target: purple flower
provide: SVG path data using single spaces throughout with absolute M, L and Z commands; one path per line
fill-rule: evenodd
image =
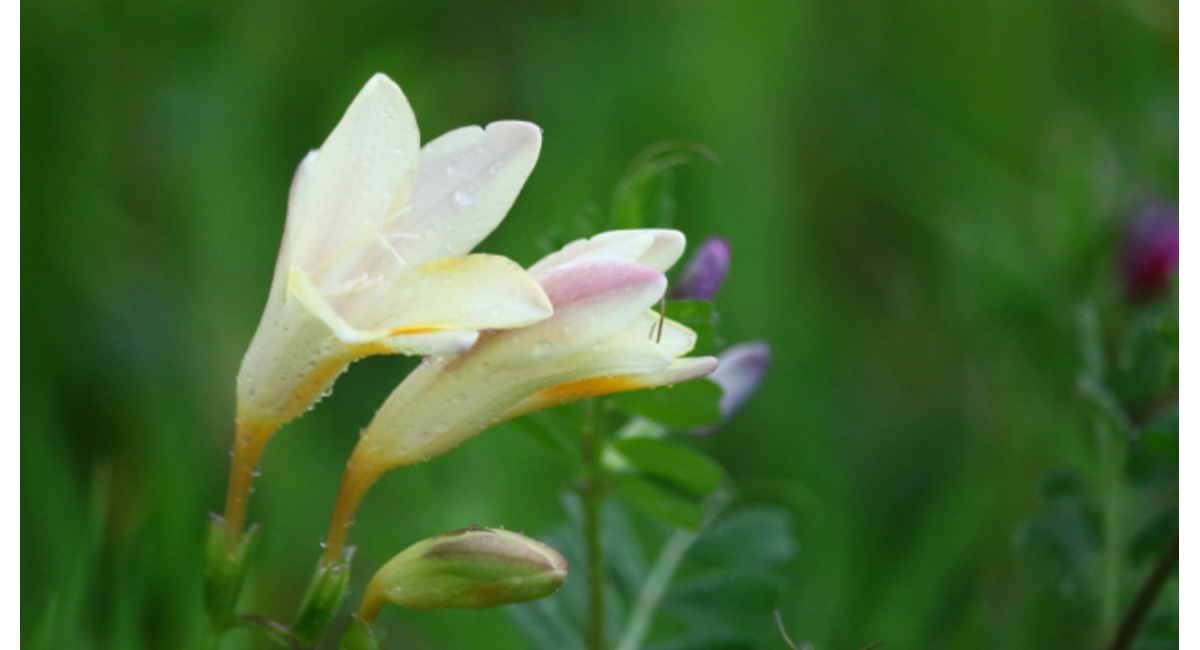
M 771 347 L 766 341 L 753 341 L 735 345 L 728 348 L 718 356 L 718 368 L 710 374 L 709 378 L 720 386 L 723 392 L 719 403 L 722 419 L 720 424 L 696 430 L 697 435 L 709 435 L 739 412 L 759 389 L 771 360 Z
M 676 299 L 693 300 L 713 300 L 720 290 L 729 272 L 731 249 L 728 241 L 721 237 L 713 236 L 704 240 L 690 258 L 679 278 L 672 297 Z
M 1131 295 L 1136 298 L 1149 298 L 1164 292 L 1178 271 L 1179 259 L 1179 224 L 1177 207 L 1158 201 L 1146 204 L 1131 223 L 1124 236 L 1122 259 L 1125 281 Z

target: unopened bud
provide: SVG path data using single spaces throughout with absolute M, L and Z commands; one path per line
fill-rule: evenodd
M 713 300 L 720 290 L 728 274 L 731 260 L 731 247 L 725 238 L 713 236 L 704 240 L 693 254 L 678 279 L 672 295 L 674 299 L 701 300 Z
M 375 575 L 368 586 L 358 615 L 370 623 L 387 601 L 408 609 L 419 610 L 453 608 L 485 608 L 533 600 L 554 593 L 566 578 L 567 564 L 564 558 L 552 548 L 522 535 L 504 530 L 472 528 L 444 534 L 424 540 L 410 547 L 385 564 Z
M 338 561 L 331 564 L 319 563 L 306 592 L 292 628 L 292 635 L 305 647 L 310 646 L 338 612 L 348 591 L 350 576 L 350 570 L 354 547 L 346 547 Z

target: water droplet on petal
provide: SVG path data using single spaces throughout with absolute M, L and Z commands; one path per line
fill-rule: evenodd
M 457 203 L 463 206 L 467 206 L 475 203 L 478 197 L 478 188 L 474 185 L 469 183 L 461 186 L 455 191 L 454 196 Z

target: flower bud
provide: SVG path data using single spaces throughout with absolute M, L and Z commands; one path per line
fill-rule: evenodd
M 739 412 L 760 387 L 771 359 L 771 347 L 766 341 L 754 341 L 731 346 L 718 356 L 718 368 L 709 375 L 709 379 L 718 384 L 723 389 L 719 404 L 723 424 Z M 696 431 L 697 434 L 706 435 L 713 433 L 717 427 L 706 427 Z
M 1123 244 L 1123 266 L 1126 284 L 1131 295 L 1137 298 L 1149 298 L 1165 291 L 1178 271 L 1179 259 L 1179 229 L 1178 210 L 1174 206 L 1160 202 L 1152 202 L 1143 207 L 1126 232 Z
M 503 530 L 473 527 L 429 538 L 410 547 L 385 564 L 375 575 L 368 586 L 358 615 L 367 622 L 372 621 L 387 601 L 412 610 L 455 608 L 485 608 L 533 600 L 554 593 L 566 578 L 567 564 L 564 558 L 552 548 L 519 534 Z
M 693 254 L 678 279 L 672 297 L 676 299 L 699 300 L 713 300 L 720 290 L 728 274 L 731 257 L 731 249 L 728 241 L 721 237 L 712 236 L 704 240 Z
M 310 646 L 338 612 L 348 591 L 350 576 L 350 570 L 354 547 L 347 547 L 338 561 L 331 564 L 319 563 L 303 599 L 295 621 L 291 629 L 294 637 L 305 647 Z
M 227 542 L 226 522 L 221 516 L 211 513 L 205 547 L 204 588 L 204 604 L 207 615 L 213 625 L 219 629 L 223 629 L 231 625 L 234 619 L 234 610 L 246 576 L 250 557 L 257 542 L 259 526 L 254 524 L 240 539 L 236 547 L 231 550 Z

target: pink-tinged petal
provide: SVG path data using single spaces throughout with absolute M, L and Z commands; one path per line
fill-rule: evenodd
M 559 251 L 547 256 L 528 269 L 533 276 L 539 277 L 555 269 L 571 265 L 605 260 L 631 262 L 663 271 L 669 269 L 681 256 L 686 245 L 686 239 L 680 231 L 666 229 L 635 229 L 604 232 L 586 240 L 578 240 L 569 244 Z
M 624 302 L 626 296 L 632 293 L 641 294 L 647 292 L 653 293 L 665 288 L 666 282 L 662 273 L 652 268 L 636 264 L 607 261 L 596 261 L 583 263 L 553 270 L 541 277 L 539 281 L 551 302 L 558 309 L 578 309 L 580 305 L 598 301 L 620 300 Z

